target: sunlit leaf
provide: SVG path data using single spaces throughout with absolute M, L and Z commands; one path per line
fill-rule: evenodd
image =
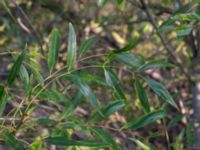
M 137 78 L 135 81 L 135 89 L 140 101 L 141 105 L 146 113 L 150 112 L 150 107 L 146 93 L 144 88 L 143 87 L 143 86 Z
M 135 129 L 143 127 L 151 123 L 156 121 L 157 120 L 161 119 L 167 116 L 167 113 L 164 111 L 160 110 L 158 111 L 152 112 L 145 115 L 141 117 L 139 117 L 135 120 L 131 121 L 127 123 L 122 127 L 125 129 Z
M 134 138 L 129 138 L 130 140 L 134 142 L 140 147 L 144 150 L 151 150 L 151 148 L 139 140 Z
M 79 49 L 80 55 L 80 56 L 84 55 L 95 43 L 97 41 L 93 38 L 92 38 L 85 40 L 81 45 Z
M 58 29 L 56 28 L 54 28 L 51 33 L 49 50 L 48 55 L 48 66 L 50 70 L 51 73 L 56 63 L 57 59 L 60 46 L 61 42 L 61 37 Z
M 126 52 L 131 50 L 138 44 L 138 40 L 139 39 L 135 38 L 131 40 L 130 41 L 130 42 L 122 48 L 121 49 L 113 50 L 112 53 L 116 53 L 114 54 L 119 53 Z
M 40 139 L 36 139 L 31 145 L 28 149 L 29 150 L 42 150 L 42 140 Z
M 11 70 L 8 76 L 8 80 L 7 81 L 8 85 L 12 85 L 16 77 L 19 72 L 20 68 L 25 56 L 25 52 L 22 52 L 15 62 L 11 69 Z
M 152 90 L 165 101 L 177 109 L 178 109 L 178 107 L 176 103 L 175 104 L 174 100 L 168 91 L 163 84 L 160 83 L 152 79 L 144 77 L 144 79 L 149 85 Z
M 76 64 L 77 50 L 77 44 L 75 31 L 73 26 L 70 22 L 69 24 L 68 39 L 67 55 L 67 67 L 68 71 L 71 71 L 74 66 L 75 62 Z
M 2 135 L 4 141 L 9 145 L 15 150 L 25 150 L 25 149 L 22 143 L 17 140 L 13 135 L 7 132 L 4 132 Z

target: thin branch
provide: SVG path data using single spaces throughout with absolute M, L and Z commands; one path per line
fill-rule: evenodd
M 158 30 L 158 28 L 157 24 L 155 20 L 151 14 L 149 10 L 149 7 L 144 0 L 140 0 L 141 5 L 138 5 L 140 9 L 142 9 L 145 13 L 150 22 L 155 30 L 156 30 L 157 34 L 159 37 L 163 45 L 167 51 L 168 53 L 174 61 L 175 64 L 177 64 L 183 74 L 184 74 L 188 81 L 192 81 L 189 75 L 182 62 L 180 58 L 175 54 L 174 49 L 168 42 L 164 37 Z

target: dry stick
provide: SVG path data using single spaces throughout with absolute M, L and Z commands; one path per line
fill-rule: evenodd
M 156 31 L 163 45 L 169 54 L 173 59 L 180 69 L 183 74 L 184 74 L 188 81 L 192 81 L 191 78 L 183 65 L 183 64 L 180 58 L 177 56 L 176 55 L 174 52 L 173 48 L 169 44 L 167 40 L 165 40 L 164 36 L 158 31 L 158 27 L 156 23 L 156 22 L 153 17 L 149 11 L 148 5 L 146 4 L 144 0 L 140 0 L 141 4 L 141 5 L 140 9 L 144 10 L 144 11 L 146 14 L 150 22 Z

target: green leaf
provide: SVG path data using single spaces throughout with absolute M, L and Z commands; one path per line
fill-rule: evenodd
M 136 55 L 131 53 L 119 53 L 121 54 L 116 54 L 116 60 L 123 63 L 127 65 L 131 68 L 136 69 L 143 65 L 144 63 L 144 61 L 141 56 Z
M 65 102 L 66 102 L 67 98 L 66 95 L 65 95 L 54 88 L 50 88 L 52 89 L 46 89 L 41 93 L 39 95 L 40 98 L 51 101 L 56 103 Z M 35 95 L 39 90 L 42 90 L 40 89 L 37 91 L 35 91 Z
M 108 144 L 102 141 L 87 140 L 83 140 L 79 141 L 78 140 L 66 139 L 66 137 L 48 137 L 50 138 L 46 138 L 45 141 L 49 144 L 61 146 L 79 146 L 94 147 L 107 147 L 108 145 Z
M 98 6 L 103 7 L 107 2 L 107 0 L 98 0 Z
M 107 84 L 105 80 L 99 76 L 96 75 L 83 70 L 79 70 L 73 73 L 76 74 L 81 78 L 82 78 L 82 80 L 86 81 L 88 83 L 94 83 L 94 82 L 103 86 L 107 86 Z
M 195 140 L 194 137 L 195 139 L 194 135 L 193 130 L 194 121 L 192 121 L 190 120 L 186 128 L 186 130 L 187 142 L 188 146 L 193 146 L 194 142 L 195 144 Z
M 176 28 L 177 35 L 180 36 L 185 36 L 190 34 L 193 28 L 191 25 L 185 24 L 181 24 L 180 26 Z
M 170 67 L 174 67 L 175 65 L 168 63 L 163 60 L 155 60 L 151 61 L 148 61 L 150 62 L 146 63 L 138 68 L 138 69 L 136 70 L 140 72 L 145 71 L 149 69 L 159 68 Z
M 24 83 L 25 87 L 27 87 L 29 83 L 29 75 L 27 70 L 23 64 L 22 64 L 20 68 L 20 70 L 19 74 L 21 79 Z
M 42 140 L 40 139 L 36 139 L 31 145 L 28 149 L 29 150 L 42 150 Z
M 167 126 L 168 129 L 172 129 L 170 128 L 174 129 L 171 127 L 175 127 L 173 126 L 175 125 L 182 120 L 183 116 L 184 115 L 178 115 L 174 117 L 170 120 L 170 121 Z
M 58 56 L 58 54 L 61 42 L 61 37 L 58 29 L 56 28 L 54 28 L 51 33 L 49 50 L 48 55 L 48 66 L 50 70 L 51 73 L 56 63 Z
M 92 121 L 99 121 L 108 117 L 113 114 L 113 113 L 118 111 L 122 109 L 125 105 L 125 103 L 123 101 L 119 100 L 115 101 L 114 101 L 105 106 L 106 107 L 101 108 L 100 112 L 101 111 L 103 115 L 102 117 L 101 113 L 100 115 L 98 111 L 93 114 L 91 118 Z
M 14 21 L 16 21 L 15 17 L 13 15 L 11 10 L 9 6 L 9 2 L 6 0 L 1 0 L 1 2 L 4 8 Z
M 143 79 L 147 82 L 152 90 L 165 101 L 177 109 L 178 109 L 178 107 L 176 103 L 174 101 L 172 97 L 168 91 L 165 87 L 165 86 L 158 82 L 152 79 L 144 77 Z
M 100 136 L 100 139 L 109 145 L 111 145 L 109 147 L 113 150 L 119 150 L 119 146 L 118 146 L 113 138 L 107 133 L 103 130 L 98 128 L 93 128 L 91 129 L 99 138 Z
M 169 0 L 163 0 L 163 3 L 166 7 L 169 3 Z
M 119 82 L 119 80 L 115 74 L 110 70 L 106 70 L 104 67 L 104 73 L 107 84 L 113 88 L 116 94 L 117 98 L 122 100 L 122 101 L 126 100 L 126 98 Z
M 127 123 L 122 127 L 125 129 L 135 129 L 143 127 L 151 123 L 156 121 L 157 120 L 161 119 L 167 116 L 167 113 L 165 111 L 161 110 L 153 112 L 152 112 L 145 115 L 141 117 L 140 117 L 137 119 Z
M 9 73 L 7 82 L 9 86 L 10 84 L 10 87 L 13 83 L 17 75 L 20 71 L 19 72 L 22 63 L 25 57 L 25 52 L 22 52 L 15 62 L 11 69 L 10 73 Z
M 134 138 L 129 138 L 130 140 L 134 142 L 140 147 L 144 150 L 151 150 L 151 148 L 139 140 Z
M 135 38 L 133 39 L 126 45 L 122 48 L 117 50 L 113 50 L 111 53 L 117 54 L 118 53 L 126 52 L 131 50 L 138 44 L 138 40 L 139 39 Z
M 2 97 L 3 98 L 5 93 L 5 89 L 3 85 L 0 85 L 0 101 L 2 101 Z
M 141 104 L 143 108 L 145 113 L 146 113 L 150 112 L 150 108 L 147 96 L 145 90 L 142 85 L 138 79 L 136 79 L 135 82 L 135 89 L 138 96 Z
M 57 124 L 58 123 L 54 120 L 47 118 L 43 117 L 45 118 L 39 118 L 36 120 L 37 124 L 38 124 L 42 126 L 53 126 Z
M 4 86 L 0 84 L 0 116 L 1 116 L 5 109 L 6 104 L 6 100 L 7 96 L 6 91 Z
M 179 14 L 178 13 L 175 17 L 174 15 L 175 20 L 184 21 L 192 21 L 197 20 L 195 21 L 200 21 L 200 16 L 194 13 L 188 13 L 182 14 L 183 13 Z
M 97 41 L 93 38 L 92 38 L 85 40 L 81 45 L 79 49 L 80 55 L 80 56 L 84 55 L 95 43 Z
M 173 17 L 170 18 L 162 23 L 163 24 L 159 27 L 158 32 L 163 33 L 169 32 L 169 31 L 173 29 L 173 26 L 176 21 L 177 20 Z
M 67 65 L 68 71 L 70 71 L 73 69 L 75 62 L 76 64 L 77 50 L 77 44 L 75 31 L 73 26 L 70 22 L 69 25 L 68 41 L 67 56 Z
M 15 150 L 25 150 L 25 149 L 22 143 L 17 140 L 13 135 L 7 132 L 4 132 L 2 135 L 4 141 L 8 144 Z
M 193 3 L 192 2 L 188 2 L 190 3 L 183 4 L 180 8 L 176 9 L 175 10 L 173 14 L 173 15 L 178 14 L 185 13 L 189 10 L 190 10 L 193 5 Z
M 177 137 L 176 135 L 176 140 L 175 141 L 172 145 L 172 147 L 176 150 L 180 150 L 185 149 L 182 147 L 184 147 L 183 143 L 185 142 L 183 142 L 185 135 L 185 129 L 182 129 L 180 133 L 179 133 Z
M 37 68 L 31 67 L 30 66 L 34 79 L 35 77 L 36 81 L 42 85 L 44 85 L 44 79 L 40 72 Z
M 95 95 L 89 86 L 90 85 L 87 85 L 84 81 L 79 78 L 79 76 L 75 75 L 71 75 L 70 77 L 75 84 L 79 89 L 80 91 L 86 98 L 91 104 L 92 106 L 98 110 L 100 110 L 100 107 L 97 99 Z
M 125 0 L 117 0 L 117 3 L 120 4 Z

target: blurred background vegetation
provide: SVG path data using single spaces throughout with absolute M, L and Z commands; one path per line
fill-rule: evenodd
M 75 29 L 78 48 L 87 39 L 92 38 L 94 43 L 90 49 L 77 62 L 76 67 L 82 67 L 87 66 L 87 64 L 100 65 L 105 61 L 108 53 L 122 48 L 132 41 L 131 52 L 148 62 L 152 60 L 160 60 L 174 64 L 177 67 L 157 68 L 149 69 L 143 72 L 141 75 L 148 76 L 164 85 L 171 94 L 179 108 L 178 110 L 165 103 L 156 95 L 152 91 L 144 81 L 142 84 L 147 91 L 150 108 L 152 111 L 160 108 L 164 108 L 168 114 L 164 119 L 157 121 L 142 128 L 131 130 L 119 130 L 121 126 L 129 120 L 136 119 L 144 114 L 144 112 L 134 87 L 134 80 L 136 76 L 126 70 L 127 66 L 123 64 L 119 64 L 115 61 L 110 64 L 116 66 L 115 72 L 123 89 L 128 104 L 122 109 L 112 114 L 106 119 L 92 123 L 87 120 L 95 112 L 88 102 L 82 101 L 83 97 L 68 81 L 58 80 L 54 83 L 42 94 L 35 99 L 36 104 L 30 106 L 30 113 L 25 114 L 27 118 L 26 123 L 20 123 L 23 109 L 27 109 L 28 101 L 24 100 L 30 88 L 28 81 L 16 80 L 12 87 L 7 87 L 8 96 L 4 111 L 0 109 L 1 116 L 0 120 L 1 124 L 0 129 L 2 134 L 6 129 L 15 134 L 15 139 L 20 141 L 30 149 L 92 149 L 88 147 L 76 146 L 72 146 L 65 148 L 52 145 L 47 145 L 43 140 L 50 135 L 62 135 L 76 139 L 87 140 L 92 138 L 90 131 L 84 128 L 90 128 L 95 127 L 103 129 L 113 137 L 122 150 L 158 149 L 165 150 L 200 149 L 200 144 L 198 140 L 199 120 L 200 105 L 197 102 L 200 89 L 198 85 L 199 79 L 200 35 L 199 27 L 200 17 L 200 6 L 198 0 L 127 0 L 122 1 L 108 0 L 24 0 L 1 0 L 0 11 L 0 84 L 5 85 L 14 61 L 25 48 L 27 51 L 27 65 L 33 73 L 30 75 L 31 85 L 36 85 L 49 75 L 48 66 L 45 60 L 48 55 L 52 28 L 58 28 L 61 34 L 61 45 L 59 50 L 58 59 L 55 70 L 61 69 L 65 66 L 67 59 L 68 24 L 71 22 Z M 87 68 L 85 72 L 80 72 L 79 75 L 86 80 L 98 98 L 103 107 L 113 100 L 112 90 L 104 85 L 103 74 L 101 70 L 94 68 Z M 5 136 L 0 136 L 1 140 L 2 149 L 10 149 L 5 143 Z M 63 118 L 67 113 L 68 119 L 59 122 L 60 113 Z M 70 127 L 72 121 L 74 128 Z M 74 105 L 79 105 L 73 110 Z M 133 60 L 127 60 L 129 64 Z M 77 103 L 72 106 L 71 103 Z M 67 129 L 66 133 L 62 131 Z

